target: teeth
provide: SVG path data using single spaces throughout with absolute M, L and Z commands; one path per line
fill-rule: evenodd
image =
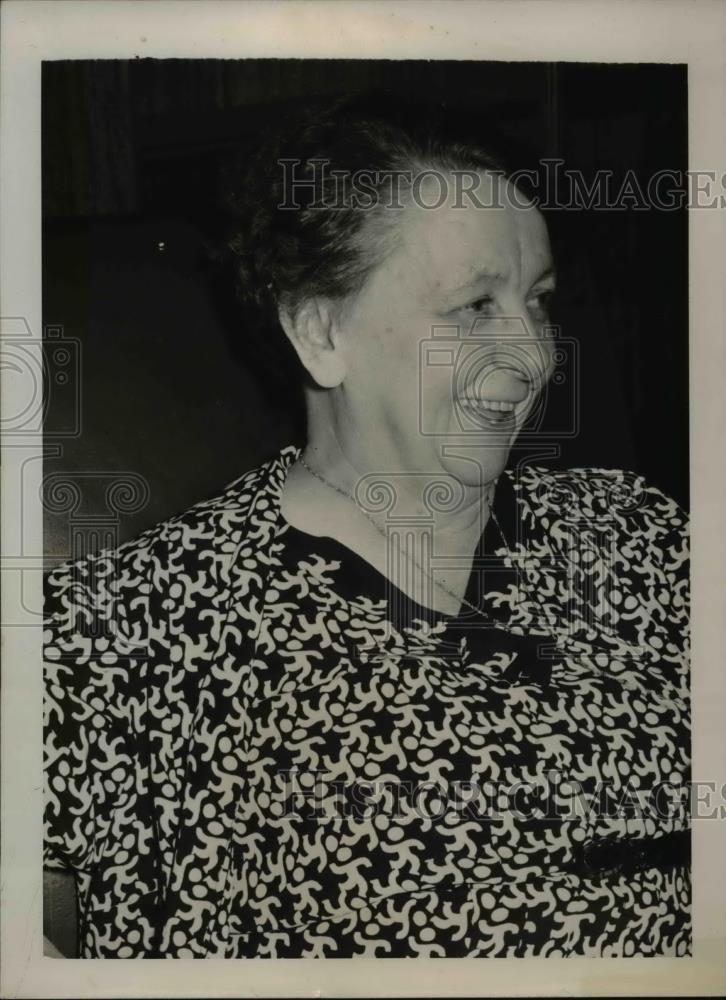
M 512 412 L 515 408 L 515 404 L 509 401 L 490 400 L 468 397 L 464 397 L 461 403 L 470 408 L 479 409 L 483 409 L 500 412 Z

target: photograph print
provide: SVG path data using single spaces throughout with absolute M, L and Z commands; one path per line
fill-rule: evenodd
M 44 953 L 67 958 L 617 958 L 691 956 L 688 355 L 688 88 L 685 64 L 333 59 L 142 59 L 44 61 L 42 68 L 44 423 Z

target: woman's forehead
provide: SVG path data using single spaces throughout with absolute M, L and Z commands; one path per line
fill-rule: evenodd
M 450 199 L 445 204 L 428 208 L 416 203 L 409 204 L 399 219 L 398 263 L 404 270 L 408 267 L 415 269 L 421 281 L 454 288 L 480 273 L 505 282 L 509 280 L 525 281 L 552 267 L 550 243 L 544 218 L 534 206 L 504 204 L 481 207 L 473 203 L 457 204 Z

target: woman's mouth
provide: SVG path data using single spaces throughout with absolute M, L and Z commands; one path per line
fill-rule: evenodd
M 476 420 L 485 422 L 493 426 L 499 426 L 513 422 L 518 404 L 510 400 L 499 400 L 485 399 L 471 396 L 459 397 L 458 403 L 466 414 Z

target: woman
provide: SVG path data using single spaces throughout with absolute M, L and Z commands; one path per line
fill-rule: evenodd
M 557 356 L 547 311 L 556 276 L 544 218 L 517 182 L 486 152 L 433 124 L 403 126 L 352 101 L 310 122 L 255 164 L 244 193 L 245 216 L 232 246 L 244 295 L 278 321 L 299 361 L 307 412 L 307 443 L 290 447 L 208 499 L 125 544 L 55 569 L 47 583 L 46 865 L 74 870 L 78 885 L 81 957 L 434 957 L 683 955 L 691 952 L 688 819 L 677 798 L 688 775 L 687 551 L 684 514 L 667 496 L 626 473 L 586 469 L 557 473 L 522 463 L 506 468 L 515 439 L 542 399 Z

